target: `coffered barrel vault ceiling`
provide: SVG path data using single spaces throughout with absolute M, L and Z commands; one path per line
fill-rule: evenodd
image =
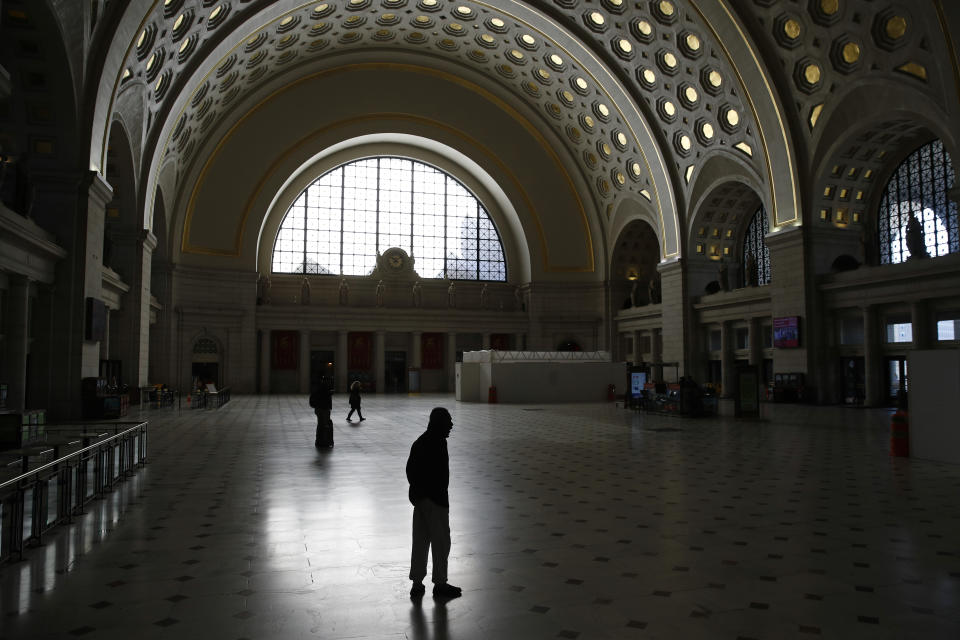
M 183 179 L 206 145 L 223 134 L 226 124 L 242 116 L 237 107 L 272 83 L 292 83 L 325 62 L 360 54 L 389 60 L 393 50 L 417 56 L 426 68 L 441 60 L 483 75 L 492 87 L 525 105 L 534 125 L 560 141 L 589 188 L 601 221 L 625 198 L 648 204 L 658 225 L 662 258 L 681 255 L 683 211 L 700 169 L 714 154 L 733 158 L 767 190 L 758 196 L 773 210 L 774 173 L 796 169 L 771 166 L 767 145 L 799 144 L 801 156 L 810 156 L 848 78 L 896 74 L 921 90 L 953 84 L 949 71 L 933 65 L 936 22 L 934 12 L 876 0 L 731 0 L 693 0 L 509 2 L 483 2 L 431 0 L 334 0 L 308 3 L 231 0 L 159 0 L 143 3 L 138 26 L 131 30 L 113 79 L 108 102 L 114 119 L 143 125 L 145 179 L 152 187 L 161 168 Z M 737 54 L 766 60 L 774 88 L 767 88 L 788 114 L 786 123 L 760 123 L 756 101 L 765 88 L 745 83 L 745 71 L 733 65 Z M 94 142 L 92 165 L 103 166 L 108 132 Z M 729 34 L 731 26 L 742 29 L 756 49 L 755 53 Z M 770 220 L 772 229 L 781 221 L 798 220 L 797 205 Z M 729 24 L 708 24 L 706 16 L 728 15 Z M 779 130 L 781 138 L 766 140 L 761 133 Z

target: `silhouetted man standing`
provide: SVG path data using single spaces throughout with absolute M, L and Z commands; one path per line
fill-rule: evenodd
M 439 407 L 432 409 L 427 429 L 412 445 L 406 468 L 407 477 L 410 484 L 409 499 L 414 507 L 412 530 L 412 545 L 410 578 L 413 582 L 411 597 L 420 597 L 426 592 L 422 581 L 426 575 L 428 550 L 432 549 L 432 569 L 433 593 L 435 597 L 453 598 L 462 595 L 461 589 L 447 583 L 447 564 L 451 543 L 450 539 L 448 490 L 449 478 L 449 461 L 446 441 L 452 429 L 452 419 L 447 409 Z

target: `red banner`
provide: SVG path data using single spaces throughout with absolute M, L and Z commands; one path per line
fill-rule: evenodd
M 368 332 L 348 332 L 348 369 L 351 371 L 363 371 L 372 369 L 372 350 L 373 342 L 372 333 Z
M 444 369 L 443 354 L 444 350 L 443 347 L 444 333 L 423 333 L 421 336 L 421 365 L 422 369 Z
M 277 370 L 296 370 L 298 367 L 299 351 L 299 331 L 272 331 L 272 369 Z
M 505 351 L 509 350 L 509 334 L 501 334 L 491 334 L 490 341 L 490 347 L 492 350 Z

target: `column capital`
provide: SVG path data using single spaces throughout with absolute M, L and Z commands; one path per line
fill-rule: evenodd
M 82 182 L 82 188 L 85 188 L 89 197 L 96 198 L 99 204 L 104 207 L 112 200 L 114 191 L 112 187 L 100 173 L 95 171 L 89 171 Z
M 671 259 L 659 262 L 656 266 L 657 271 L 662 274 L 670 274 L 676 272 L 682 272 L 684 267 L 684 258 L 673 258 Z
M 764 238 L 765 243 L 771 250 L 789 247 L 802 244 L 804 237 L 804 228 L 801 226 L 788 226 L 776 231 L 768 233 Z
M 144 229 L 141 233 L 141 237 L 140 239 L 144 247 L 152 252 L 155 250 L 158 244 L 158 240 L 156 236 L 148 229 Z

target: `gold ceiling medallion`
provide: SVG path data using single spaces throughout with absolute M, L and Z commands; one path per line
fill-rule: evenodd
M 790 39 L 793 40 L 799 37 L 801 32 L 801 24 L 796 20 L 791 18 L 785 21 L 783 27 L 784 34 Z
M 843 46 L 842 53 L 844 61 L 851 64 L 856 62 L 860 59 L 861 51 L 859 44 L 855 42 L 848 42 Z
M 893 16 L 886 22 L 885 29 L 886 34 L 892 39 L 897 40 L 904 36 L 906 31 L 907 25 L 906 19 L 901 16 Z

